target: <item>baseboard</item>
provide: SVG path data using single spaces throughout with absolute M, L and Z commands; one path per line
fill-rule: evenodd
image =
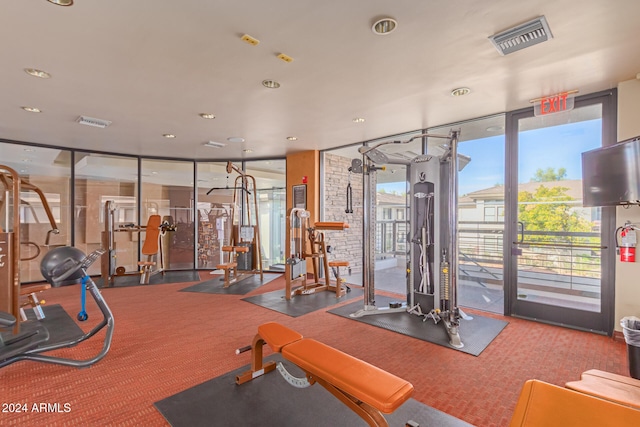
M 613 340 L 617 342 L 625 342 L 625 339 L 622 331 L 614 331 L 613 336 Z

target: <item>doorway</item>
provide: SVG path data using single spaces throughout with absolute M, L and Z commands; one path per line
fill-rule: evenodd
M 611 251 L 610 236 L 613 231 L 612 209 L 582 207 L 582 152 L 615 142 L 615 134 L 611 135 L 612 94 L 600 94 L 576 100 L 574 110 L 546 116 L 535 116 L 533 108 L 509 114 L 507 118 L 507 223 L 505 235 L 505 259 L 509 260 L 506 273 L 505 296 L 505 313 L 555 324 L 610 334 L 613 296 L 613 274 L 608 266 Z

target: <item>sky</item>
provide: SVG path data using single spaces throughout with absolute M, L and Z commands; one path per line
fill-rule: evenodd
M 519 136 L 518 181 L 521 183 L 530 181 L 534 176 L 537 169 L 553 168 L 557 170 L 563 166 L 566 170 L 566 179 L 582 179 L 581 153 L 601 146 L 601 120 L 597 119 L 521 132 Z M 504 184 L 505 176 L 505 160 L 504 135 L 461 142 L 458 148 L 459 152 L 470 157 L 472 161 L 459 173 L 459 195 L 492 187 L 498 184 Z M 382 188 L 387 192 L 402 193 L 406 191 L 405 182 L 378 184 L 378 191 Z

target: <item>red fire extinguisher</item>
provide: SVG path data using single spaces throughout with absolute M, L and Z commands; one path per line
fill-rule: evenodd
M 616 249 L 620 257 L 620 262 L 635 262 L 636 247 L 637 243 L 635 230 L 637 229 L 636 226 L 628 222 L 626 222 L 624 226 L 618 227 L 615 234 Z

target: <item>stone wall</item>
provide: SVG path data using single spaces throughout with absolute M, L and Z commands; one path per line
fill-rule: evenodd
M 363 208 L 362 204 L 363 194 L 363 180 L 361 174 L 351 174 L 351 178 L 353 213 L 345 213 L 347 205 L 346 197 L 350 174 L 348 170 L 351 165 L 351 158 L 325 153 L 324 158 L 324 209 L 322 217 L 322 221 L 332 221 L 345 222 L 349 224 L 349 228 L 344 231 L 325 231 L 325 237 L 328 245 L 333 248 L 328 260 L 349 260 L 351 275 L 361 274 L 363 259 L 362 233 L 363 229 Z M 343 269 L 340 274 L 348 279 L 348 269 Z

